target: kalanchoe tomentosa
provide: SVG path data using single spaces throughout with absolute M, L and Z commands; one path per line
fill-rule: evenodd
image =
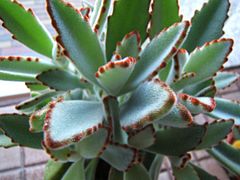
M 26 10 L 17 0 L 0 0 L 0 17 L 3 22 L 3 26 L 13 34 L 13 38 L 46 57 L 45 58 L 25 57 L 0 57 L 0 79 L 26 82 L 26 86 L 30 89 L 32 98 L 16 106 L 20 114 L 0 114 L 0 146 L 7 147 L 19 145 L 39 149 L 43 148 L 51 157 L 46 168 L 45 179 L 105 179 L 114 180 L 119 179 L 130 180 L 134 179 L 153 180 L 157 179 L 162 160 L 166 156 L 170 160 L 174 176 L 179 179 L 217 179 L 192 163 L 190 152 L 205 149 L 233 174 L 240 175 L 239 144 L 240 107 L 239 103 L 220 98 L 214 98 L 217 90 L 227 87 L 238 79 L 238 75 L 224 71 L 224 64 L 232 49 L 233 40 L 221 38 L 223 34 L 222 28 L 226 19 L 229 6 L 228 0 L 211 0 L 203 6 L 201 10 L 196 12 L 191 22 L 183 21 L 178 12 L 178 0 L 96 0 L 94 8 L 84 4 L 79 10 L 63 0 L 46 0 L 47 10 L 51 18 L 53 26 L 57 32 L 56 39 L 52 37 L 38 20 L 31 9 Z M 210 123 L 200 124 L 195 120 L 195 116 L 202 113 L 217 119 Z M 226 136 L 230 133 L 226 141 Z

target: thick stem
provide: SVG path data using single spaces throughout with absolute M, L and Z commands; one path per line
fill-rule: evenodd
M 104 107 L 106 120 L 108 121 L 111 128 L 112 128 L 112 132 L 113 138 L 112 136 L 112 141 L 115 142 L 122 144 L 126 144 L 127 139 L 127 135 L 126 134 L 122 129 L 120 124 L 119 113 L 119 104 L 116 97 L 110 96 L 108 96 L 103 99 L 103 101 Z

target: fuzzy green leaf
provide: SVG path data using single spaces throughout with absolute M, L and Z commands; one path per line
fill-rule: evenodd
M 72 7 L 61 0 L 47 0 L 47 9 L 52 19 L 53 24 L 60 36 L 57 39 L 60 43 L 66 50 L 68 55 L 71 59 L 75 65 L 84 76 L 89 80 L 96 83 L 95 74 L 99 66 L 103 65 L 105 62 L 105 58 L 98 39 L 96 34 L 92 30 L 88 23 L 83 19 L 78 11 Z
M 45 165 L 44 176 L 44 180 L 58 180 L 62 178 L 64 174 L 67 170 L 71 164 L 72 163 L 64 163 L 58 162 L 51 160 L 50 159 L 47 163 L 46 167 Z
M 98 165 L 99 160 L 97 157 L 96 159 L 92 159 L 88 164 L 86 167 L 85 172 L 86 176 L 86 180 L 95 180 L 95 176 L 97 167 Z
M 204 136 L 201 143 L 197 146 L 197 149 L 203 149 L 210 148 L 215 145 L 219 143 L 222 140 L 229 134 L 231 130 L 233 125 L 234 125 L 234 121 L 232 120 L 217 120 L 219 121 L 215 121 L 215 122 L 208 125 L 207 126 L 206 134 Z
M 221 72 L 217 73 L 216 77 L 214 77 L 215 85 L 217 89 L 222 89 L 226 88 L 230 86 L 235 82 L 238 80 L 239 76 L 238 74 L 229 72 Z
M 62 180 L 85 180 L 84 164 L 84 160 L 80 160 L 76 162 L 71 165 L 66 172 L 62 178 Z
M 101 156 L 102 159 L 108 163 L 114 168 L 120 171 L 124 171 L 128 169 L 133 163 L 136 159 L 137 153 L 135 149 L 131 148 L 126 145 L 113 144 L 109 144 L 106 149 Z
M 125 128 L 132 128 L 134 129 L 139 128 L 162 117 L 168 113 L 172 108 L 176 101 L 176 96 L 174 92 L 163 82 L 158 79 L 153 79 L 153 80 L 145 82 L 135 90 L 129 100 L 121 107 L 120 118 L 121 126 Z
M 10 138 L 4 134 L 4 133 L 0 128 L 0 147 L 8 148 L 16 145 L 16 144 L 12 142 L 11 138 Z
M 161 155 L 156 155 L 151 165 L 149 170 L 149 174 L 152 179 L 153 180 L 158 180 L 158 178 L 161 166 L 163 162 L 163 156 Z
M 42 137 L 43 139 L 42 133 L 30 133 L 29 128 L 29 124 L 28 119 L 29 121 L 29 116 L 25 115 L 15 114 L 4 114 L 0 115 L 0 127 L 13 141 L 14 142 L 20 145 L 38 149 L 41 149 L 41 145 Z
M 44 120 L 46 115 L 47 109 L 43 109 L 36 111 L 33 113 L 31 115 L 29 120 L 30 128 L 29 130 L 32 132 L 42 132 L 42 129 L 44 124 Z
M 117 45 L 116 49 L 115 54 L 119 54 L 122 58 L 129 57 L 129 56 L 132 57 L 137 58 L 141 49 L 141 38 L 139 33 L 135 31 L 133 31 L 124 36 L 123 40 L 121 42 L 117 43 Z
M 235 124 L 238 125 L 240 125 L 240 118 L 239 114 L 240 110 L 240 103 L 236 101 L 233 101 L 221 98 L 216 97 L 215 99 L 216 103 L 216 107 L 209 115 L 214 117 L 216 118 L 233 119 L 235 120 Z
M 187 127 L 192 123 L 193 119 L 193 118 L 191 114 L 187 108 L 183 105 L 179 103 L 177 103 L 167 115 L 159 119 L 156 123 L 161 125 L 173 127 Z
M 136 60 L 135 59 L 131 57 L 128 57 L 121 60 L 116 61 L 112 62 L 112 61 L 107 63 L 106 65 L 99 67 L 98 72 L 97 70 L 96 76 L 97 80 L 99 83 L 105 90 L 108 94 L 116 96 L 117 95 L 118 95 L 121 90 L 126 83 L 130 76 L 135 66 L 136 62 Z
M 170 86 L 174 89 L 179 90 L 185 87 L 208 79 L 212 77 L 216 72 L 222 68 L 222 66 L 226 61 L 228 56 L 232 49 L 233 43 L 234 42 L 230 39 L 218 39 L 220 40 L 215 40 L 209 43 L 207 43 L 203 46 L 201 48 L 197 48 L 194 52 L 191 53 L 189 59 L 187 63 L 184 67 L 183 69 L 183 73 L 194 73 L 195 75 L 194 77 L 186 79 L 182 79 L 181 85 L 178 81 L 172 85 Z
M 179 15 L 179 11 L 178 0 L 154 0 L 153 3 L 152 7 L 151 22 L 150 31 L 149 29 L 150 38 L 152 38 L 165 28 L 166 28 L 177 22 L 181 21 L 182 17 L 180 16 Z
M 36 80 L 34 75 L 30 74 L 26 74 L 13 72 L 0 71 L 0 79 L 2 80 L 13 81 L 28 82 L 35 82 L 38 80 Z
M 83 138 L 88 136 L 98 129 L 102 125 L 103 121 L 103 112 L 101 104 L 97 102 L 91 101 L 83 101 L 81 100 L 77 101 L 71 100 L 73 101 L 67 101 L 61 102 L 61 99 L 60 102 L 53 102 L 49 105 L 49 109 L 46 116 L 44 128 L 44 132 L 45 134 L 44 139 L 45 143 L 48 148 L 53 149 L 63 147 L 67 145 L 75 143 L 79 141 Z
M 197 147 L 205 133 L 205 127 L 203 126 L 192 126 L 194 127 L 182 128 L 173 128 L 165 129 L 161 130 L 156 133 L 156 139 L 155 144 L 146 149 L 148 151 L 156 153 L 168 155 L 173 156 L 179 156 Z
M 196 12 L 194 16 L 191 21 L 192 25 L 187 39 L 183 46 L 186 49 L 190 52 L 194 50 L 196 46 L 201 46 L 205 43 L 219 38 L 223 35 L 223 31 L 222 29 L 226 20 L 228 16 L 227 14 L 229 9 L 230 4 L 228 0 L 209 0 L 209 2 L 205 4 L 201 10 Z
M 240 176 L 240 151 L 225 143 L 221 143 L 221 144 L 217 146 L 210 150 L 209 151 L 210 154 L 216 159 L 225 167 L 229 170 L 236 175 Z
M 116 47 L 117 42 L 121 41 L 126 34 L 131 32 L 133 31 L 137 31 L 141 34 L 140 35 L 143 40 L 145 39 L 147 35 L 146 31 L 148 23 L 149 17 L 149 13 L 148 11 L 150 3 L 150 0 L 122 0 L 115 2 L 112 16 L 109 17 L 108 22 L 106 41 L 106 50 L 107 58 L 110 59 Z
M 141 149 L 146 148 L 153 144 L 155 141 L 155 131 L 153 126 L 152 125 L 148 125 L 150 126 L 147 126 L 142 129 L 138 130 L 129 136 L 128 140 L 128 144 L 136 148 Z
M 44 26 L 42 25 L 38 19 L 33 13 L 31 9 L 26 10 L 20 3 L 16 1 L 6 0 L 1 0 L 0 3 L 0 19 L 2 19 L 4 23 L 4 27 L 5 27 L 13 34 L 13 38 L 16 39 L 24 44 L 30 48 L 38 52 L 51 58 L 52 57 L 53 41 L 50 35 L 46 30 Z
M 175 53 L 176 47 L 180 46 L 184 40 L 188 30 L 189 25 L 190 26 L 189 22 L 185 21 L 184 22 L 176 24 L 175 24 L 166 30 L 161 32 L 161 33 L 152 40 L 142 52 L 133 72 L 130 77 L 123 92 L 126 92 L 135 88 L 142 82 L 145 80 L 161 67 L 161 65 L 167 64 L 166 63 L 166 61 Z
M 214 99 L 213 98 L 205 97 L 196 97 L 190 96 L 182 93 L 177 96 L 179 97 L 178 99 L 180 103 L 187 107 L 188 110 L 193 114 L 205 113 L 212 112 L 216 106 L 216 103 Z
M 36 77 L 38 81 L 39 81 L 44 84 L 44 85 L 49 87 L 52 89 L 63 91 L 66 91 L 78 88 L 85 88 L 89 85 L 77 77 L 77 75 L 75 75 L 69 72 L 58 69 L 51 69 L 53 70 L 45 71 L 43 72 Z
M 30 91 L 42 91 L 47 89 L 48 87 L 43 85 L 39 83 L 35 83 L 27 82 L 25 84 Z
M 151 180 L 151 179 L 147 171 L 143 165 L 139 164 L 137 165 L 135 165 L 128 170 L 128 171 L 124 173 L 124 180 L 131 180 L 135 179 L 142 180 Z

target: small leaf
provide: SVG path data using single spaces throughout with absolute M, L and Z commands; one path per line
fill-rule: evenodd
M 124 87 L 124 92 L 127 92 L 137 87 L 140 83 L 144 81 L 150 76 L 156 75 L 160 68 L 165 67 L 165 66 L 167 62 L 166 61 L 175 53 L 176 49 L 177 48 L 181 45 L 184 40 L 190 25 L 188 21 L 183 21 L 185 22 L 175 24 L 173 25 L 169 28 L 163 31 L 150 42 L 140 55 L 140 59 L 136 65 L 134 70 L 129 79 L 125 88 Z
M 177 22 L 181 21 L 182 18 L 183 17 L 179 16 L 179 9 L 178 0 L 154 0 L 152 6 L 151 18 L 150 23 L 150 31 L 149 29 L 150 38 L 152 38 L 165 28 L 166 28 Z
M 14 143 L 13 143 L 11 139 L 12 138 L 10 138 L 4 134 L 4 133 L 0 128 L 0 147 L 8 148 L 18 145 Z
M 31 108 L 33 108 L 45 101 L 52 98 L 53 97 L 58 95 L 61 94 L 60 92 L 52 91 L 48 92 L 47 92 L 43 94 L 36 96 L 21 103 L 16 106 L 16 109 L 19 110 L 25 110 Z
M 207 43 L 200 48 L 198 48 L 193 52 L 191 53 L 188 61 L 186 65 L 184 66 L 183 73 L 187 73 L 191 72 L 195 73 L 195 76 L 187 81 L 184 82 L 181 86 L 181 88 L 206 80 L 210 78 L 218 71 L 224 66 L 222 66 L 227 60 L 228 56 L 232 50 L 233 42 L 233 40 L 229 39 L 219 39 L 211 42 Z
M 147 171 L 143 165 L 139 164 L 137 165 L 135 165 L 128 170 L 128 171 L 124 173 L 124 180 L 131 180 L 135 179 L 142 180 L 151 180 L 151 179 Z
M 217 73 L 216 77 L 214 77 L 215 84 L 217 89 L 223 89 L 229 87 L 233 84 L 239 79 L 239 75 L 235 73 L 227 72 L 220 72 L 218 73 Z
M 116 49 L 115 54 L 118 54 L 123 58 L 131 56 L 130 57 L 138 58 L 139 53 L 141 49 L 141 38 L 139 33 L 135 31 L 133 31 L 124 36 L 124 37 L 122 41 L 117 43 L 117 45 Z
M 62 178 L 64 174 L 67 170 L 71 164 L 72 163 L 64 163 L 58 162 L 51 160 L 50 159 L 47 163 L 46 167 L 45 165 L 44 176 L 44 180 L 58 180 Z
M 55 67 L 55 65 L 49 61 L 33 57 L 29 57 L 11 56 L 1 56 L 0 59 L 0 69 L 1 71 L 21 73 L 30 74 L 35 75 L 45 70 L 47 70 Z
M 42 110 L 35 111 L 35 112 L 31 114 L 29 121 L 30 126 L 29 131 L 32 132 L 42 132 L 42 129 L 44 124 L 44 120 L 46 115 L 47 109 L 40 109 Z
M 123 180 L 123 172 L 119 171 L 115 170 L 117 169 L 111 168 L 109 172 L 108 180 Z
M 158 178 L 160 170 L 163 160 L 163 156 L 161 155 L 156 155 L 151 165 L 149 170 L 149 174 L 152 179 L 153 180 L 158 180 Z
M 239 114 L 240 110 L 240 103 L 236 101 L 233 101 L 221 98 L 216 97 L 215 99 L 216 103 L 216 108 L 211 113 L 207 114 L 216 118 L 230 119 L 234 119 L 236 125 L 240 125 L 240 118 Z
M 173 168 L 173 174 L 176 180 L 200 180 L 200 178 L 197 173 L 194 169 L 194 168 L 189 165 L 185 166 L 187 167 L 181 169 L 174 167 Z
M 122 60 L 112 62 L 108 62 L 106 65 L 99 67 L 98 71 L 96 72 L 96 76 L 97 80 L 101 86 L 105 89 L 108 94 L 116 96 L 116 94 L 117 96 L 129 78 L 135 66 L 136 62 L 136 60 L 135 59 L 131 57 L 127 57 Z M 117 78 L 117 82 L 116 80 Z
M 65 54 L 70 57 L 74 64 L 85 77 L 92 82 L 96 83 L 95 74 L 99 66 L 103 65 L 105 62 L 105 58 L 96 34 L 92 32 L 91 28 L 88 23 L 82 18 L 80 13 L 70 5 L 61 0 L 47 0 L 47 10 L 51 17 L 53 25 L 59 34 L 57 40 L 66 50 Z
M 182 155 L 191 150 L 195 148 L 200 142 L 205 133 L 205 127 L 203 126 L 191 126 L 193 127 L 183 128 L 172 128 L 160 130 L 156 133 L 156 139 L 155 144 L 147 148 L 146 151 L 173 156 L 178 156 Z
M 187 108 L 183 105 L 181 103 L 177 103 L 167 115 L 159 119 L 156 123 L 161 125 L 173 127 L 188 127 L 191 123 L 192 125 L 193 118 L 191 114 Z
M 183 93 L 178 95 L 180 103 L 181 103 L 185 106 L 186 106 L 189 111 L 194 114 L 204 113 L 211 112 L 215 109 L 216 105 L 216 103 L 214 99 L 213 98 L 205 97 L 193 97 Z
M 78 88 L 85 88 L 89 85 L 87 83 L 77 77 L 77 75 L 75 75 L 69 72 L 58 69 L 50 69 L 52 70 L 45 71 L 41 73 L 36 77 L 38 81 L 39 81 L 46 86 L 47 86 L 51 89 L 59 90 L 62 91 L 66 91 Z
M 103 113 L 102 108 L 100 103 L 92 101 L 85 101 L 81 100 L 77 101 L 70 101 L 60 102 L 63 100 L 59 99 L 59 100 L 50 104 L 45 120 L 44 129 L 43 127 L 44 133 L 44 141 L 47 147 L 51 149 L 54 149 L 66 146 L 75 143 L 92 134 L 99 128 L 102 128 L 103 118 Z
M 128 144 L 138 149 L 141 149 L 146 148 L 153 144 L 155 141 L 155 131 L 153 125 L 149 125 L 143 128 L 144 129 L 137 130 L 129 135 L 128 140 Z
M 29 121 L 29 116 L 25 115 L 17 114 L 1 114 L 0 117 L 0 127 L 6 134 L 6 135 L 12 139 L 12 142 L 16 143 L 22 146 L 25 146 L 38 149 L 41 149 L 42 133 L 30 133 L 29 130 L 29 124 L 28 119 Z
M 204 4 L 201 10 L 200 11 L 196 11 L 194 16 L 191 21 L 192 25 L 187 39 L 183 46 L 186 49 L 190 52 L 194 50 L 196 46 L 201 46 L 205 43 L 221 37 L 224 33 L 222 29 L 226 20 L 228 16 L 228 12 L 230 4 L 229 1 L 225 0 L 221 1 L 217 0 L 209 0 L 208 3 Z
M 146 124 L 154 121 L 162 117 L 168 113 L 172 108 L 176 101 L 176 96 L 174 92 L 163 82 L 158 79 L 153 80 L 145 82 L 134 91 L 128 101 L 121 107 L 120 118 L 121 126 L 127 129 L 129 128 L 134 129 L 143 127 Z
M 40 83 L 26 82 L 25 84 L 30 91 L 42 91 L 47 89 L 48 87 L 41 84 Z
M 208 151 L 212 156 L 216 159 L 226 168 L 236 175 L 240 176 L 240 151 L 236 149 L 225 143 L 221 143 L 220 145 L 216 146 L 212 149 Z
M 232 120 L 219 120 L 207 125 L 207 128 L 206 133 L 203 138 L 201 143 L 198 145 L 196 149 L 203 149 L 210 148 L 215 145 L 216 145 L 228 135 L 232 129 L 233 124 L 234 126 L 234 121 Z
M 47 32 L 45 27 L 41 24 L 37 17 L 34 15 L 32 10 L 30 9 L 26 10 L 18 1 L 14 0 L 15 1 L 5 0 L 1 0 L 0 3 L 0 17 L 3 21 L 4 22 L 3 26 L 9 30 L 13 35 L 13 38 L 16 39 L 24 44 L 30 48 L 40 53 L 41 54 L 48 56 L 50 58 L 52 57 L 53 41 L 49 32 Z
M 108 144 L 110 140 L 110 133 L 108 129 L 102 128 L 98 130 L 98 131 L 87 137 L 86 137 L 78 143 L 76 145 L 76 151 L 83 157 L 87 159 L 90 159 L 95 158 L 101 155 Z
M 179 168 L 181 169 L 186 167 L 191 159 L 191 154 L 189 153 L 187 153 L 178 157 L 176 156 L 170 156 L 169 158 L 171 162 L 172 166 L 174 166 L 174 168 Z
M 149 14 L 148 9 L 149 11 L 150 0 L 130 0 L 132 1 L 126 0 L 122 0 L 120 1 L 116 1 L 114 5 L 113 12 L 112 16 L 109 17 L 108 22 L 107 32 L 106 39 L 106 50 L 107 58 L 110 59 L 116 47 L 117 42 L 121 41 L 126 34 L 133 31 L 137 31 L 139 32 L 142 39 L 145 40 L 145 39 L 147 35 L 146 31 L 148 23 L 149 18 Z
M 109 144 L 106 149 L 101 156 L 102 159 L 108 163 L 114 168 L 120 171 L 125 171 L 129 169 L 133 164 L 136 160 L 137 154 L 137 150 L 126 145 L 114 144 Z
M 95 180 L 95 176 L 97 167 L 99 160 L 97 157 L 96 159 L 92 159 L 88 164 L 85 170 L 86 178 L 86 180 Z
M 211 175 L 207 172 L 201 168 L 191 163 L 191 165 L 190 166 L 194 168 L 194 169 L 197 173 L 200 179 L 207 180 L 217 180 L 217 177 Z
M 85 180 L 84 164 L 84 160 L 82 159 L 72 164 L 68 169 L 62 178 L 62 180 Z

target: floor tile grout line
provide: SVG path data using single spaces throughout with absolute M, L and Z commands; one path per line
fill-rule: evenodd
M 20 168 L 21 172 L 20 171 L 21 175 L 21 178 L 22 180 L 26 180 L 26 176 L 24 164 L 25 164 L 25 155 L 24 148 L 22 147 L 20 147 L 20 164 L 21 162 L 20 166 L 21 164 Z

